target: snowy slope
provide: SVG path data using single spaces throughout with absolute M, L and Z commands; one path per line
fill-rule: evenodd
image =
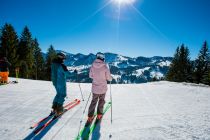
M 116 140 L 182 140 L 201 139 L 206 140 L 210 140 L 210 87 L 200 85 L 181 83 L 176 83 L 163 81 L 143 84 L 112 85 L 113 105 L 113 123 L 110 122 L 110 109 L 105 115 L 100 127 L 97 127 L 93 134 L 92 140 L 108 140 L 111 133 L 112 139 Z M 30 135 L 33 130 L 29 129 L 31 125 L 49 114 L 51 106 L 51 103 L 55 94 L 55 90 L 50 82 L 43 81 L 25 80 L 21 79 L 18 84 L 12 84 L 0 86 L 0 140 L 16 140 L 23 139 Z M 82 113 L 84 108 L 85 102 L 81 102 L 81 104 L 63 115 L 62 118 L 36 136 L 34 139 L 55 140 L 73 140 L 77 135 L 81 118 L 83 120 L 82 127 L 86 118 L 87 112 L 83 116 Z M 77 83 L 67 83 L 68 91 L 68 98 L 66 101 L 72 100 L 76 98 L 80 98 L 79 87 Z M 87 100 L 91 88 L 91 84 L 80 84 L 85 98 Z M 109 90 L 107 93 L 107 102 L 109 99 Z

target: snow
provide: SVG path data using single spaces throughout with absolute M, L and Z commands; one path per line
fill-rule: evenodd
M 160 73 L 162 72 L 157 71 L 153 71 L 151 72 L 150 73 L 150 77 L 153 77 L 151 78 L 155 77 L 159 79 L 162 77 L 164 77 L 164 74 Z
M 113 65 L 117 67 L 119 63 L 120 62 L 114 62 Z
M 142 84 L 120 84 L 112 85 L 113 113 L 113 123 L 110 122 L 110 109 L 104 116 L 100 127 L 96 127 L 95 132 L 94 130 L 92 140 L 106 140 L 110 139 L 115 140 L 187 140 L 197 139 L 210 140 L 210 86 L 162 81 Z M 28 128 L 42 118 L 48 115 L 51 109 L 52 101 L 55 95 L 55 90 L 53 87 L 51 82 L 19 79 L 19 84 L 0 85 L 0 136 L 1 140 L 5 140 L 24 139 L 34 131 Z M 91 89 L 91 84 L 80 84 L 84 95 L 85 101 L 81 103 L 65 114 L 56 122 L 42 131 L 38 136 L 34 137 L 34 139 L 54 140 L 74 140 L 77 136 L 81 118 L 83 127 L 87 116 L 87 110 L 83 116 L 83 111 Z M 81 98 L 78 83 L 67 83 L 67 88 L 68 97 L 65 102 L 67 102 L 76 98 Z M 106 96 L 108 102 L 110 98 L 109 89 Z M 112 137 L 108 138 L 111 133 Z
M 161 62 L 157 64 L 162 67 L 165 66 L 170 66 L 171 62 L 167 60 L 165 61 L 163 61 Z
M 151 68 L 149 67 L 144 67 L 146 68 L 136 70 L 136 76 L 141 76 L 144 72 L 145 70 L 149 70 Z
M 127 61 L 129 59 L 124 57 L 125 56 L 118 55 L 118 60 L 123 61 Z
M 121 77 L 122 76 L 118 75 L 111 74 L 111 75 L 113 78 L 114 79 L 118 82 Z
M 79 66 L 67 67 L 69 71 L 73 72 L 75 70 L 79 71 L 77 72 L 80 73 L 85 69 L 88 69 L 92 66 L 90 65 L 81 65 Z

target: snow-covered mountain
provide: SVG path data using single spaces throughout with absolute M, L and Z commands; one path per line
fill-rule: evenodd
M 111 109 L 109 109 L 103 117 L 101 124 L 96 127 L 89 139 L 90 140 L 210 140 L 210 86 L 162 81 L 160 82 L 153 82 L 141 84 L 111 84 L 113 105 L 112 112 L 112 124 L 111 121 Z M 59 119 L 55 121 L 36 135 L 34 134 L 34 130 L 40 128 L 40 125 L 34 129 L 29 129 L 31 125 L 50 114 L 53 99 L 55 95 L 55 90 L 51 81 L 44 81 L 19 79 L 19 84 L 0 85 L 0 139 L 4 140 L 74 140 L 77 136 L 79 131 L 83 128 L 87 118 L 88 108 L 90 101 L 88 103 L 85 112 L 84 111 L 91 89 L 91 84 L 84 83 L 80 84 L 85 101 L 81 101 L 81 103 L 67 112 Z M 72 101 L 76 98 L 81 99 L 80 89 L 78 83 L 71 83 L 67 82 L 67 96 L 65 104 Z M 106 95 L 106 102 L 110 101 L 109 88 Z M 17 80 L 15 79 L 9 78 L 9 80 Z
M 142 83 L 146 82 L 151 81 L 154 79 L 163 79 L 168 70 L 170 64 L 172 60 L 172 57 L 163 57 L 159 56 L 149 57 L 138 57 L 134 58 L 123 56 L 118 54 L 110 53 L 105 53 L 106 62 L 109 66 L 111 69 L 112 76 L 114 77 L 114 83 Z M 89 68 L 94 60 L 95 60 L 95 54 L 89 53 L 91 54 L 86 55 L 78 53 L 79 54 L 71 54 L 67 53 L 67 59 L 65 63 L 68 67 L 68 68 L 72 73 L 76 69 L 79 74 L 78 78 L 77 76 L 72 76 L 71 81 L 88 82 L 90 82 L 90 79 L 88 77 Z

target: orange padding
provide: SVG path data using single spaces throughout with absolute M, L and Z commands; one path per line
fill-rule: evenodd
M 9 72 L 0 72 L 0 82 L 7 83 L 8 83 L 8 80 Z

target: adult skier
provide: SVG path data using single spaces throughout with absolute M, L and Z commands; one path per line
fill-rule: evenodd
M 7 84 L 8 83 L 9 69 L 9 68 L 11 65 L 8 61 L 6 57 L 0 57 L 0 83 L 6 83 Z
M 89 105 L 88 116 L 87 125 L 91 123 L 93 121 L 94 117 L 95 108 L 98 101 L 97 114 L 97 119 L 101 119 L 103 115 L 103 107 L 105 103 L 105 97 L 107 90 L 107 81 L 111 81 L 112 79 L 109 68 L 108 67 L 105 62 L 105 56 L 103 53 L 99 52 L 96 55 L 96 59 L 93 63 L 91 67 L 89 72 L 89 76 L 92 80 L 92 100 L 90 106 Z
M 63 110 L 64 112 L 63 104 L 65 100 L 66 94 L 66 79 L 71 76 L 71 74 L 68 70 L 66 66 L 64 64 L 64 60 L 66 59 L 66 55 L 64 53 L 60 52 L 58 54 L 57 52 L 57 57 L 52 61 L 51 70 L 51 79 L 54 86 L 56 90 L 56 96 L 54 98 L 52 107 L 53 111 L 57 116 L 61 114 L 62 114 Z

